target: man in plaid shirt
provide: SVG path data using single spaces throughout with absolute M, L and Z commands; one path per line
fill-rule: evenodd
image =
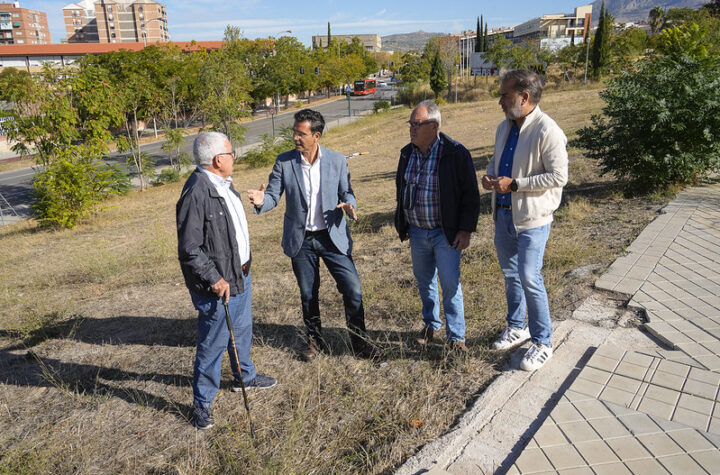
M 442 325 L 437 280 L 439 279 L 443 294 L 443 304 L 446 320 L 446 337 L 453 350 L 465 352 L 465 323 L 462 288 L 460 282 L 460 260 L 462 251 L 470 245 L 470 234 L 476 230 L 479 212 L 479 190 L 474 166 L 469 152 L 464 146 L 440 132 L 441 116 L 439 108 L 433 101 L 427 100 L 417 105 L 408 120 L 411 143 L 402 149 L 396 176 L 396 188 L 397 206 L 395 214 L 395 225 L 401 241 L 409 237 L 413 268 L 421 298 L 424 326 L 418 338 L 419 343 L 426 344 L 434 338 Z

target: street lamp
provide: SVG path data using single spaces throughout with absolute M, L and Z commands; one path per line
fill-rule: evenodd
M 285 30 L 278 32 L 280 35 L 281 36 L 275 36 L 279 38 L 286 35 L 284 34 L 286 33 L 290 34 L 293 32 L 290 30 Z
M 144 47 L 148 46 L 147 45 L 147 34 L 143 26 L 142 35 Z M 153 19 L 144 20 L 144 22 L 157 21 L 165 22 L 164 18 L 151 18 Z

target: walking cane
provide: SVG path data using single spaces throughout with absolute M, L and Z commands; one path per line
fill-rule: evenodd
M 228 302 L 224 301 L 225 317 L 229 332 L 236 363 L 236 370 L 240 377 L 239 381 L 240 383 L 245 408 L 247 412 L 249 426 L 251 439 L 255 439 L 254 427 L 251 418 L 250 410 L 247 397 L 244 383 L 242 379 L 241 371 L 239 363 L 239 359 L 237 351 L 233 329 L 228 306 Z

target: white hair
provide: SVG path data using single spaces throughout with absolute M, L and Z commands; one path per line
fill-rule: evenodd
M 429 99 L 428 99 L 422 101 L 418 103 L 414 110 L 416 110 L 421 107 L 425 108 L 427 113 L 428 120 L 435 121 L 438 125 L 439 129 L 441 125 L 441 113 L 439 108 L 435 102 Z
M 225 134 L 218 132 L 201 132 L 195 139 L 193 147 L 193 152 L 196 164 L 199 166 L 205 166 L 211 164 L 215 156 L 225 152 L 225 144 L 228 138 Z

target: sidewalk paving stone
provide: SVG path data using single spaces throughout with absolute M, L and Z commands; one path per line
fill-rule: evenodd
M 627 308 L 640 310 L 647 317 L 642 329 L 667 347 L 644 348 L 634 351 L 606 339 L 580 364 L 563 360 L 559 350 L 549 363 L 526 380 L 541 400 L 547 401 L 535 423 L 522 407 L 532 404 L 527 392 L 511 396 L 504 404 L 493 420 L 506 426 L 521 416 L 524 432 L 513 440 L 504 440 L 513 431 L 493 429 L 496 439 L 482 444 L 471 442 L 449 465 L 451 473 L 487 473 L 489 465 L 478 452 L 492 451 L 492 473 L 526 474 L 531 473 L 579 474 L 586 473 L 619 475 L 624 473 L 671 474 L 720 473 L 720 183 L 687 189 L 677 195 L 628 247 L 626 255 L 619 257 L 595 283 L 595 287 L 630 296 Z M 508 454 L 504 459 L 495 451 L 504 446 Z M 581 349 L 574 343 L 573 352 Z

